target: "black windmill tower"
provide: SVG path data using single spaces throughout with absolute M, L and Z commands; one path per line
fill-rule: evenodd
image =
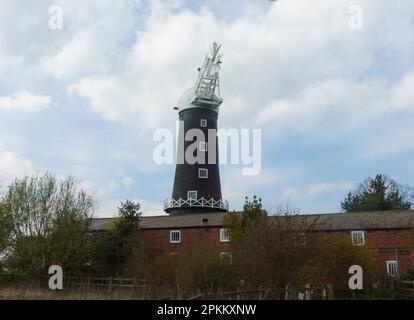
M 181 98 L 178 106 L 179 112 L 179 127 L 176 169 L 172 197 L 165 201 L 165 211 L 171 215 L 186 213 L 221 211 L 228 211 L 228 202 L 222 199 L 219 169 L 218 152 L 217 123 L 219 107 L 223 101 L 220 97 L 219 80 L 219 73 L 222 55 L 218 54 L 221 46 L 214 42 L 205 59 L 202 67 L 198 69 L 198 76 L 195 86 L 185 91 Z

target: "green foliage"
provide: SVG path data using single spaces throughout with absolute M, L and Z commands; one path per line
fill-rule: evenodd
M 0 273 L 0 285 L 6 285 L 4 286 L 11 285 L 17 285 L 23 283 L 28 280 L 28 278 L 27 274 L 21 273 Z
M 0 212 L 2 223 L 2 246 L 7 258 L 7 267 L 13 270 L 21 271 L 33 275 L 43 272 L 52 264 L 60 264 L 65 269 L 71 269 L 76 268 L 89 259 L 91 254 L 88 232 L 89 222 L 92 217 L 95 204 L 92 198 L 79 188 L 79 182 L 72 177 L 60 182 L 52 175 L 46 174 L 42 176 L 37 175 L 14 180 L 9 186 L 7 191 L 0 204 Z
M 10 232 L 9 227 L 10 229 L 10 223 L 6 220 L 9 219 L 8 215 L 6 214 L 4 202 L 0 200 L 0 222 L 1 220 L 0 227 L 0 255 L 6 250 L 7 244 L 7 239 Z
M 254 196 L 251 202 L 246 196 L 243 213 L 230 213 L 225 216 L 224 226 L 229 229 L 231 237 L 231 251 L 233 255 L 235 270 L 240 278 L 246 280 L 252 288 L 262 287 L 283 287 L 294 280 L 294 274 L 308 256 L 313 243 L 313 237 L 311 230 L 315 222 L 311 219 L 306 219 L 297 215 L 297 211 L 288 207 L 284 208 L 280 207 L 274 216 L 268 216 L 262 208 L 261 199 Z
M 252 201 L 249 201 L 248 197 L 246 195 L 244 206 L 243 205 L 244 223 L 246 225 L 250 223 L 250 222 L 254 222 L 258 217 L 261 217 L 265 215 L 265 213 L 262 208 L 262 199 L 257 197 L 255 194 Z
M 231 243 L 234 256 L 234 263 L 241 278 L 246 280 L 253 288 L 262 287 L 271 287 L 282 288 L 287 284 L 294 282 L 296 272 L 312 252 L 314 243 L 314 234 L 311 232 L 315 222 L 295 214 L 293 210 L 286 209 L 290 211 L 279 210 L 278 215 L 261 218 L 259 223 L 253 223 L 247 226 L 242 236 Z
M 213 292 L 224 288 L 226 283 L 230 278 L 231 266 L 228 261 L 221 260 L 220 255 L 220 250 L 212 245 L 206 244 L 198 244 L 196 243 L 178 254 L 175 269 L 178 283 L 181 287 L 194 293 L 201 292 Z
M 221 291 L 225 291 L 229 289 L 234 279 L 234 269 L 231 263 L 231 260 L 219 257 L 221 250 L 214 244 L 203 239 L 195 239 L 190 245 L 180 249 L 174 254 L 168 256 L 160 257 L 154 261 L 150 273 L 154 277 L 159 277 L 168 282 L 175 292 L 170 293 L 181 297 L 187 297 L 202 293 Z
M 348 281 L 350 276 L 348 272 L 350 266 L 355 265 L 361 266 L 363 270 L 365 288 L 369 289 L 377 275 L 377 265 L 375 257 L 375 251 L 367 245 L 361 246 L 354 246 L 349 236 L 319 236 L 316 240 L 311 253 L 298 271 L 297 278 L 299 282 L 309 283 L 314 286 L 319 286 L 328 284 L 332 284 L 336 290 L 348 290 Z
M 249 202 L 246 198 L 245 211 L 241 214 L 229 213 L 225 219 L 225 226 L 229 228 L 232 236 L 231 251 L 233 253 L 234 269 L 240 279 L 244 279 L 252 288 L 263 287 L 283 288 L 287 284 L 294 286 L 303 286 L 308 283 L 314 286 L 320 286 L 332 284 L 336 290 L 346 288 L 349 277 L 348 270 L 352 264 L 362 265 L 364 272 L 364 279 L 368 287 L 376 275 L 376 265 L 374 251 L 368 246 L 353 246 L 350 237 L 335 237 L 325 236 L 314 232 L 321 223 L 318 217 L 305 216 L 299 215 L 297 211 L 288 206 L 285 208 L 279 207 L 276 213 L 271 216 L 264 215 L 260 200 Z
M 116 217 L 111 219 L 106 226 L 106 231 L 111 232 L 118 228 L 119 222 L 120 224 L 121 219 L 120 217 Z
M 401 185 L 384 175 L 378 175 L 373 179 L 369 178 L 359 185 L 358 189 L 353 192 L 350 191 L 346 197 L 341 203 L 341 207 L 346 212 L 366 211 L 401 210 L 406 210 L 411 208 L 412 204 L 413 195 L 409 192 L 409 188 Z
M 141 214 L 140 209 L 140 204 L 127 200 L 125 203 L 121 202 L 121 206 L 118 208 L 119 216 L 105 233 L 97 237 L 97 260 L 100 260 L 101 267 L 111 274 L 122 271 L 126 264 L 131 257 L 134 248 L 137 244 L 139 223 Z
M 238 213 L 234 212 L 229 212 L 229 213 L 225 215 L 223 223 L 224 228 L 228 229 L 232 241 L 236 241 L 242 237 L 244 232 L 243 228 L 241 227 L 242 215 Z
M 123 238 L 127 238 L 137 230 L 139 225 L 140 217 L 143 214 L 140 211 L 140 203 L 135 203 L 127 199 L 125 203 L 121 202 L 121 206 L 118 208 L 119 214 L 121 218 L 118 224 L 117 232 L 119 233 L 119 237 Z
M 414 267 L 410 267 L 412 268 L 407 269 L 404 273 L 401 278 L 401 280 L 410 281 L 414 281 Z
M 226 215 L 224 221 L 224 227 L 228 229 L 230 233 L 231 238 L 236 241 L 243 236 L 244 232 L 252 225 L 256 225 L 264 223 L 266 220 L 267 212 L 263 210 L 262 205 L 262 200 L 255 195 L 254 194 L 252 202 L 246 195 L 243 209 L 243 213 L 241 214 L 234 212 L 232 212 Z
M 127 199 L 125 203 L 121 202 L 121 206 L 118 209 L 119 215 L 123 218 L 124 218 L 127 223 L 132 223 L 130 224 L 137 223 L 142 213 L 141 211 L 140 213 L 140 204 L 138 203 L 134 203 L 134 202 Z

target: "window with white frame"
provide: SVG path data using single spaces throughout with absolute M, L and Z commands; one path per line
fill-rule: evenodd
M 188 191 L 187 194 L 187 200 L 197 200 L 197 191 Z
M 200 126 L 203 127 L 207 127 L 207 120 L 205 119 L 201 119 L 200 122 Z
M 298 232 L 293 235 L 293 241 L 295 245 L 300 246 L 305 246 L 306 244 L 306 233 L 304 232 Z
M 208 143 L 206 142 L 200 142 L 199 145 L 199 150 L 203 152 L 206 152 L 208 148 Z
M 391 260 L 386 262 L 387 270 L 388 275 L 392 276 L 396 276 L 398 273 L 398 262 L 394 260 Z
M 198 177 L 203 179 L 207 179 L 208 177 L 208 169 L 203 168 L 199 168 L 198 173 Z
M 228 242 L 230 241 L 230 237 L 229 230 L 225 228 L 221 228 L 220 231 L 220 242 Z
M 181 241 L 181 231 L 179 230 L 171 230 L 170 233 L 170 243 L 180 243 Z
M 232 264 L 232 254 L 228 252 L 220 252 L 220 259 L 222 262 L 226 262 L 227 263 Z
M 354 245 L 364 245 L 365 243 L 365 238 L 364 231 L 351 231 L 352 243 Z

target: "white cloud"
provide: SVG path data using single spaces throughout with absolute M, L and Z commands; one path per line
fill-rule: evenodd
M 93 47 L 94 43 L 94 34 L 84 32 L 75 35 L 57 54 L 44 62 L 43 67 L 45 71 L 54 74 L 57 78 L 61 78 L 74 76 L 83 70 L 91 71 L 91 67 L 89 64 L 91 60 L 90 54 L 96 57 L 100 57 L 97 52 L 93 52 L 95 48 Z M 94 63 L 95 71 L 99 71 L 99 64 Z
M 115 78 L 103 76 L 95 76 L 97 77 L 84 78 L 79 82 L 68 87 L 68 93 L 70 94 L 77 93 L 78 95 L 89 99 L 90 103 L 90 108 L 95 112 L 99 114 L 104 118 L 108 120 L 121 122 L 128 119 L 127 113 L 122 114 L 118 109 L 122 109 L 121 105 L 128 105 L 128 92 L 118 84 Z M 118 108 L 113 107 L 118 105 Z
M 377 139 L 372 141 L 360 154 L 362 158 L 369 159 L 374 159 L 378 157 L 385 157 L 391 155 L 395 156 L 404 155 L 403 157 L 406 158 L 407 153 L 411 154 L 414 149 L 414 127 L 410 124 L 408 125 L 394 126 L 390 123 L 387 128 L 385 128 L 380 132 L 375 135 Z M 394 166 L 398 165 L 396 162 Z M 409 155 L 408 158 L 412 158 Z
M 406 74 L 391 90 L 391 94 L 390 105 L 397 109 L 409 108 L 414 111 L 414 70 Z
M 271 126 L 276 122 L 300 131 L 317 126 L 335 111 L 341 112 L 340 120 L 330 121 L 332 126 L 343 124 L 349 128 L 357 128 L 370 118 L 382 112 L 387 101 L 387 88 L 382 76 L 357 77 L 373 66 L 378 48 L 393 47 L 391 54 L 395 57 L 406 49 L 413 32 L 400 35 L 397 47 L 392 46 L 396 40 L 389 36 L 396 28 L 391 25 L 397 21 L 409 21 L 410 17 L 405 10 L 411 6 L 405 1 L 400 8 L 389 5 L 378 6 L 376 2 L 368 0 L 361 3 L 366 17 L 363 30 L 359 32 L 351 30 L 348 25 L 350 1 L 333 2 L 296 0 L 287 2 L 279 2 L 252 15 L 245 13 L 238 18 L 225 23 L 206 8 L 196 13 L 179 6 L 180 2 L 174 4 L 174 12 L 166 1 L 151 2 L 151 13 L 145 21 L 142 30 L 138 31 L 134 47 L 124 50 L 125 64 L 109 76 L 96 74 L 76 81 L 69 87 L 69 91 L 86 98 L 92 111 L 109 120 L 123 123 L 144 131 L 167 126 L 175 117 L 170 111 L 186 88 L 191 86 L 196 76 L 195 69 L 202 61 L 202 55 L 206 50 L 206 44 L 216 39 L 223 44 L 224 59 L 221 83 L 224 100 L 220 117 L 222 125 L 247 124 L 252 127 L 251 119 L 256 117 L 256 126 Z M 136 119 L 140 119 L 140 125 L 136 125 Z M 386 22 L 373 25 L 382 20 Z
M 258 175 L 250 176 L 242 174 L 242 166 L 234 167 L 227 167 L 225 171 L 223 165 L 221 168 L 222 196 L 224 199 L 229 201 L 230 210 L 239 210 L 243 205 L 245 196 L 251 197 L 254 195 L 264 198 L 268 197 L 269 203 L 275 195 L 273 193 L 278 184 L 287 179 L 293 173 L 288 170 L 281 170 L 276 174 L 273 170 L 269 169 L 262 170 Z
M 340 192 L 345 192 L 350 190 L 354 187 L 355 183 L 348 181 L 331 181 L 327 182 L 321 182 L 303 186 L 293 186 L 285 188 L 282 193 L 279 201 L 283 202 L 287 201 L 288 203 L 292 201 L 296 206 L 304 205 L 309 206 L 310 203 L 313 204 L 320 201 L 318 197 L 323 196 L 327 193 L 332 193 L 336 196 Z
M 290 188 L 285 189 L 282 194 L 281 198 L 284 200 L 291 200 L 299 196 L 299 190 L 297 188 L 293 187 L 288 187 Z
M 281 129 L 288 127 L 301 131 L 314 127 L 335 111 L 343 112 L 346 105 L 348 113 L 340 119 L 351 127 L 357 127 L 384 105 L 386 94 L 384 83 L 373 77 L 357 77 L 374 66 L 377 50 L 388 50 L 391 57 L 398 57 L 408 52 L 413 34 L 409 27 L 410 2 L 404 1 L 398 7 L 391 4 L 378 5 L 376 1 L 368 0 L 361 2 L 365 19 L 363 31 L 353 31 L 348 26 L 350 1 L 345 0 L 338 2 L 297 0 L 254 7 L 246 1 L 239 1 L 240 15 L 227 21 L 222 20 L 205 5 L 202 10 L 196 12 L 186 9 L 184 1 L 150 1 L 148 12 L 137 25 L 136 14 L 144 7 L 137 1 L 115 4 L 110 1 L 92 1 L 86 4 L 76 1 L 59 1 L 64 9 L 64 28 L 61 33 L 48 30 L 37 33 L 42 40 L 35 42 L 30 39 L 14 46 L 9 34 L 4 35 L 10 56 L 23 51 L 23 61 L 30 61 L 28 52 L 37 53 L 42 71 L 72 81 L 67 91 L 85 98 L 91 110 L 107 120 L 119 122 L 142 132 L 168 126 L 176 116 L 171 110 L 184 90 L 194 82 L 196 75 L 195 69 L 201 62 L 208 43 L 214 40 L 222 42 L 225 55 L 221 82 L 224 101 L 220 117 L 221 125 L 252 125 L 251 119 L 256 117 L 256 125 L 270 128 L 272 122 L 283 123 Z M 23 30 L 40 29 L 41 19 L 26 19 L 31 27 Z M 28 35 L 15 31 L 21 41 Z M 31 50 L 22 50 L 27 41 Z M 406 30 L 396 37 L 392 37 L 400 30 Z M 8 5 L 18 13 L 17 6 Z M 385 93 L 376 97 L 377 92 Z M 341 124 L 340 120 L 331 125 Z M 39 45 L 43 50 L 41 56 Z
M 122 58 L 128 45 L 128 38 L 133 31 L 136 23 L 136 13 L 141 1 L 135 0 L 116 2 L 108 0 L 100 0 L 90 1 L 86 4 L 80 1 L 62 1 L 64 24 L 62 36 L 64 39 L 59 46 L 53 47 L 43 57 L 41 67 L 44 72 L 52 74 L 61 80 L 70 80 L 96 73 L 108 73 L 118 65 L 122 65 Z
M 118 161 L 128 161 L 126 162 L 132 161 L 136 161 L 136 156 L 129 151 L 123 150 L 115 150 L 110 156 L 111 159 Z
M 164 215 L 165 214 L 164 209 L 162 204 L 158 203 L 151 202 L 143 199 L 134 199 L 136 200 L 132 200 L 141 204 L 141 210 L 144 216 Z
M 33 173 L 34 169 L 32 164 L 29 160 L 25 159 L 18 155 L 7 149 L 0 140 L 0 184 L 6 184 L 16 177 L 19 177 Z
M 120 202 L 119 201 L 111 200 L 106 200 L 98 203 L 98 207 L 95 216 L 100 217 L 113 217 L 118 215 L 118 208 L 120 204 Z
M 16 69 L 29 70 L 37 76 L 42 73 L 51 74 L 60 79 L 67 80 L 75 78 L 81 75 L 87 75 L 93 72 L 105 72 L 111 69 L 122 55 L 122 48 L 128 40 L 129 34 L 134 28 L 136 24 L 136 14 L 141 2 L 140 0 L 134 0 L 115 2 L 111 0 L 91 0 L 86 3 L 80 0 L 43 0 L 41 4 L 28 3 L 22 0 L 2 1 L 3 8 L 0 12 L 0 66 L 12 65 Z M 49 9 L 52 5 L 60 5 L 63 9 L 63 28 L 56 30 L 48 28 L 50 16 Z
M 354 183 L 349 181 L 344 181 L 346 182 L 323 182 L 311 185 L 308 188 L 308 193 L 312 196 L 333 191 L 346 191 L 351 189 L 354 185 Z
M 98 209 L 95 216 L 102 217 L 113 217 L 118 215 L 118 207 L 120 206 L 121 200 L 105 200 L 101 202 L 100 201 Z M 150 202 L 142 199 L 132 199 L 131 201 L 137 202 L 141 204 L 141 208 L 140 210 L 144 216 L 157 216 L 165 214 L 163 210 L 162 204 Z
M 50 105 L 50 97 L 48 96 L 36 95 L 32 94 L 25 90 L 20 91 L 9 96 L 0 96 L 0 111 L 5 110 L 9 111 L 13 110 L 37 111 L 47 107 Z
M 261 126 L 270 124 L 278 130 L 289 129 L 293 129 L 299 132 L 318 131 L 329 131 L 333 129 L 337 131 L 341 129 L 352 129 L 365 127 L 368 120 L 380 117 L 388 111 L 386 102 L 387 93 L 385 85 L 382 80 L 372 79 L 366 79 L 363 83 L 345 79 L 330 79 L 323 81 L 319 81 L 311 84 L 302 91 L 298 93 L 295 97 L 273 101 L 266 107 L 260 110 L 256 118 L 256 123 Z
M 43 1 L 41 5 L 20 0 L 0 2 L 0 72 L 11 76 L 3 82 L 17 94 L 1 98 L 0 110 L 13 110 L 26 104 L 25 110 L 37 110 L 50 104 L 45 98 L 57 96 L 59 107 L 69 101 L 81 102 L 75 107 L 88 109 L 103 119 L 113 123 L 108 125 L 83 117 L 80 122 L 76 108 L 71 119 L 79 129 L 90 126 L 88 133 L 99 132 L 99 141 L 104 140 L 108 148 L 107 158 L 98 154 L 96 139 L 74 144 L 74 138 L 62 137 L 58 146 L 49 147 L 72 163 L 70 170 L 93 181 L 99 195 L 106 201 L 124 184 L 121 178 L 133 174 L 127 170 L 160 171 L 151 160 L 152 131 L 159 127 L 174 127 L 177 114 L 171 110 L 185 89 L 193 85 L 198 67 L 209 43 L 216 40 L 222 43 L 224 55 L 221 79 L 223 102 L 219 119 L 221 127 L 263 128 L 263 144 L 280 137 L 289 145 L 290 133 L 300 134 L 320 146 L 330 137 L 336 144 L 345 140 L 343 132 L 358 135 L 358 141 L 342 148 L 350 148 L 353 160 L 365 150 L 374 156 L 412 149 L 410 128 L 387 130 L 383 125 L 391 115 L 398 124 L 402 118 L 410 120 L 413 103 L 413 74 L 414 30 L 412 26 L 413 1 L 402 0 L 398 3 L 360 0 L 364 16 L 364 28 L 358 31 L 348 29 L 349 7 L 354 1 L 299 0 L 253 3 L 249 1 L 228 1 L 215 13 L 210 2 L 203 3 L 201 10 L 193 11 L 185 7 L 185 1 L 148 1 L 140 8 L 140 1 L 115 2 L 110 0 L 92 0 L 87 2 L 78 0 Z M 241 206 L 244 194 L 270 193 L 269 189 L 277 186 L 286 197 L 295 195 L 295 182 L 273 175 L 280 169 L 264 167 L 265 176 L 245 177 L 226 168 L 222 169 L 223 195 L 235 206 Z M 61 4 L 64 9 L 64 30 L 52 31 L 47 28 L 48 10 L 50 4 Z M 111 154 L 115 123 L 125 127 L 135 142 L 114 147 L 124 149 Z M 43 100 L 18 97 L 20 88 L 29 88 L 29 84 L 57 91 L 46 96 L 34 96 Z M 312 187 L 298 187 L 299 196 L 309 196 L 310 188 L 315 195 L 331 186 L 316 185 Z M 277 158 L 272 145 L 266 152 L 265 166 Z M 30 141 L 33 129 L 12 134 L 24 136 Z M 298 179 L 309 181 L 312 173 L 302 173 Z M 137 139 L 136 131 L 149 134 Z M 58 110 L 66 121 L 66 110 Z M 4 122 L 13 120 L 8 112 Z M 232 6 L 237 6 L 237 14 L 233 14 Z M 65 88 L 70 95 L 61 94 Z M 13 124 L 17 131 L 21 126 Z M 322 177 L 328 181 L 333 177 Z
M 112 180 L 107 183 L 98 187 L 96 191 L 96 195 L 98 199 L 103 199 L 110 195 L 119 189 L 120 185 L 119 183 L 113 180 Z
M 134 181 L 131 177 L 127 176 L 127 177 L 122 178 L 121 182 L 124 188 L 128 189 L 132 187 L 134 185 Z

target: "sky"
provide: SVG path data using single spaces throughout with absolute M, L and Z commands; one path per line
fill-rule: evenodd
M 184 91 L 193 85 L 210 43 L 216 41 L 222 44 L 223 62 L 220 77 L 222 103 L 219 116 L 219 127 L 227 129 L 262 129 L 260 174 L 249 176 L 242 174 L 243 165 L 222 164 L 220 168 L 223 197 L 229 200 L 231 210 L 241 210 L 244 197 L 256 194 L 262 198 L 264 207 L 271 212 L 287 204 L 303 213 L 340 212 L 340 201 L 365 178 L 383 172 L 401 183 L 414 186 L 414 4 L 412 0 L 387 1 L 369 0 L 282 0 L 170 1 L 112 0 L 42 0 L 36 1 L 0 0 L 0 182 L 4 188 L 13 178 L 49 171 L 61 179 L 71 175 L 81 180 L 82 187 L 94 195 L 99 206 L 96 215 L 102 217 L 116 216 L 120 201 L 131 199 L 140 202 L 144 215 L 163 214 L 163 200 L 171 195 L 175 168 L 173 164 L 159 165 L 153 162 L 154 134 L 161 127 L 175 131 L 177 113 L 173 109 Z M 54 4 L 62 8 L 62 28 L 50 28 L 50 21 L 56 11 L 48 12 Z

